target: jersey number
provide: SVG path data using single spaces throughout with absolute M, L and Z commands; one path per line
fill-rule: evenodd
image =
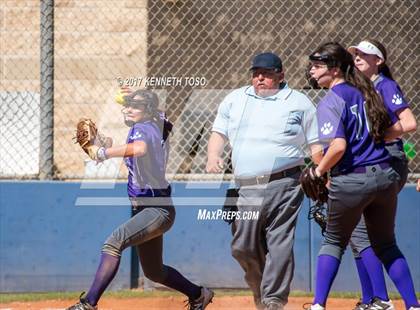
M 356 139 L 359 140 L 362 138 L 363 130 L 362 116 L 361 115 L 358 110 L 358 105 L 352 105 L 350 108 L 351 112 L 356 118 L 357 122 L 356 123 Z M 367 117 L 366 109 L 365 106 L 365 102 L 363 102 L 363 112 L 365 117 L 365 121 L 367 128 L 368 132 L 370 132 L 369 123 Z

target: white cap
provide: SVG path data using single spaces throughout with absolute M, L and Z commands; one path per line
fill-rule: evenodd
M 348 49 L 349 52 L 354 55 L 356 51 L 356 49 L 366 54 L 375 55 L 385 61 L 384 56 L 380 50 L 373 44 L 367 41 L 362 41 L 356 46 L 350 46 Z

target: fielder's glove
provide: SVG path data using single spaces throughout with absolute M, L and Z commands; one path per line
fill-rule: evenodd
M 327 202 L 328 198 L 328 190 L 326 186 L 328 180 L 327 173 L 321 176 L 317 176 L 315 172 L 316 165 L 311 167 L 305 168 L 302 172 L 300 176 L 300 182 L 303 190 L 307 197 L 317 202 L 323 203 Z
M 77 124 L 76 135 L 76 141 L 80 146 L 92 160 L 98 161 L 102 161 L 106 159 L 105 154 L 105 148 L 112 147 L 112 139 L 103 135 L 99 133 L 95 123 L 89 119 L 81 118 Z

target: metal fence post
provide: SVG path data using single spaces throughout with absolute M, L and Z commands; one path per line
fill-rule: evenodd
M 40 161 L 39 178 L 44 180 L 47 179 L 52 179 L 54 171 L 53 153 L 54 141 L 53 135 L 54 121 L 54 0 L 41 0 L 41 7 L 40 12 L 41 16 L 40 31 L 40 59 L 41 63 L 40 68 L 40 120 L 41 124 L 40 129 Z

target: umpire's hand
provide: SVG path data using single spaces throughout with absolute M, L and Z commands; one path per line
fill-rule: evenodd
M 223 159 L 220 157 L 209 157 L 207 163 L 206 168 L 206 172 L 209 173 L 219 173 L 223 172 L 223 167 L 224 167 L 223 163 Z

